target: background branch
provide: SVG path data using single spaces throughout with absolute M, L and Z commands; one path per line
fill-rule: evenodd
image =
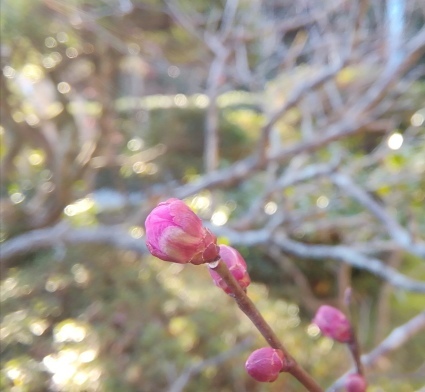
M 401 347 L 417 334 L 425 328 L 425 312 L 422 312 L 404 324 L 392 330 L 392 332 L 376 347 L 370 352 L 368 354 L 362 355 L 361 360 L 364 366 L 369 367 L 376 363 L 380 358 Z M 352 369 L 339 379 L 330 387 L 326 390 L 329 392 L 336 391 L 343 386 L 345 378 L 353 369 Z

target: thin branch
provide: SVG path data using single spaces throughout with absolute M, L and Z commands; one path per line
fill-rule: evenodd
M 269 135 L 273 127 L 280 118 L 290 109 L 297 105 L 304 96 L 320 86 L 335 76 L 347 63 L 347 58 L 327 68 L 314 78 L 304 83 L 297 87 L 288 98 L 284 105 L 276 112 L 271 117 L 262 130 L 262 133 L 258 148 L 259 159 L 261 163 L 266 157 L 266 149 L 269 138 Z
M 326 299 L 326 301 L 316 298 L 309 282 L 306 276 L 289 257 L 283 254 L 277 246 L 271 246 L 268 250 L 268 254 L 272 257 L 281 269 L 288 274 L 299 292 L 298 297 L 304 307 L 314 314 L 320 306 L 326 304 L 336 306 L 338 306 L 338 300 Z
M 377 347 L 367 354 L 361 356 L 361 361 L 365 367 L 369 367 L 376 363 L 380 358 L 401 347 L 409 340 L 425 328 L 425 312 L 422 312 L 404 324 L 394 329 Z M 351 373 L 354 369 L 352 369 L 343 376 L 327 389 L 327 392 L 334 392 L 343 386 L 346 376 Z
M 318 150 L 331 143 L 352 135 L 360 131 L 361 127 L 372 121 L 368 118 L 364 117 L 360 118 L 347 117 L 337 124 L 328 128 L 328 132 L 323 135 L 325 136 L 315 138 L 314 140 L 304 141 L 279 151 L 271 156 L 265 162 L 259 162 L 255 156 L 251 156 L 245 159 L 239 161 L 224 169 L 218 170 L 205 175 L 198 180 L 182 186 L 176 189 L 174 195 L 180 198 L 185 198 L 207 188 L 215 188 L 219 186 L 227 186 L 236 185 L 245 179 L 253 175 L 265 167 L 270 162 L 284 163 L 296 155 L 306 152 L 312 152 Z M 316 134 L 321 134 L 320 129 Z
M 207 367 L 216 366 L 221 364 L 225 362 L 229 359 L 239 354 L 254 344 L 252 340 L 248 338 L 237 344 L 229 350 L 222 352 L 214 357 L 208 358 L 197 363 L 189 366 L 178 376 L 172 384 L 168 391 L 169 392 L 182 392 L 187 384 L 191 378 L 200 373 Z
M 374 340 L 376 345 L 386 334 L 388 330 L 388 326 L 392 324 L 390 322 L 391 314 L 393 287 L 387 283 L 384 283 L 380 288 L 378 295 L 376 306 L 376 319 L 375 323 Z M 391 253 L 389 257 L 388 264 L 392 267 L 397 269 L 401 264 L 403 260 L 401 251 L 396 251 Z
M 206 174 L 214 170 L 217 169 L 219 160 L 219 136 L 218 132 L 219 118 L 219 111 L 217 103 L 217 99 L 220 85 L 220 80 L 223 76 L 229 52 L 227 48 L 224 45 L 220 44 L 218 49 L 215 52 L 215 57 L 211 64 L 207 82 L 207 93 L 209 100 L 209 104 L 206 112 L 205 125 L 204 165 Z
M 222 21 L 220 31 L 221 38 L 224 39 L 228 37 L 229 35 L 233 30 L 233 26 L 239 2 L 238 0 L 227 0 L 223 12 L 222 17 Z
M 289 253 L 303 258 L 320 260 L 331 259 L 347 263 L 357 268 L 366 270 L 390 283 L 394 286 L 400 288 L 410 291 L 421 292 L 425 292 L 425 282 L 412 279 L 402 274 L 395 269 L 388 266 L 377 258 L 370 256 L 366 256 L 358 252 L 347 246 L 341 245 L 332 246 L 328 245 L 312 245 L 299 242 L 293 240 L 280 233 L 274 235 L 274 242 L 283 250 Z
M 31 231 L 27 233 L 17 236 L 1 244 L 0 251 L 0 264 L 2 268 L 7 267 L 10 261 L 15 258 L 38 250 L 52 248 L 56 246 L 66 245 L 89 244 L 97 244 L 110 245 L 118 248 L 131 250 L 141 254 L 146 254 L 147 250 L 144 241 L 135 239 L 129 235 L 123 226 L 100 226 L 96 228 L 72 228 L 67 222 L 61 222 L 55 226 Z
M 251 206 L 245 215 L 246 217 L 241 219 L 240 221 L 232 225 L 233 227 L 244 228 L 249 227 L 263 210 L 265 204 L 271 197 L 274 193 L 306 181 L 323 177 L 328 175 L 335 171 L 340 161 L 336 160 L 326 164 L 313 164 L 301 169 L 295 168 L 293 166 L 298 164 L 293 159 L 281 177 L 277 179 L 273 178 L 271 183 L 267 186 L 262 195 L 252 202 Z
M 290 354 L 285 347 L 282 342 L 278 337 L 251 300 L 246 294 L 230 271 L 221 259 L 214 265 L 210 264 L 209 267 L 215 270 L 225 282 L 230 289 L 235 300 L 238 306 L 252 322 L 271 347 L 282 351 L 284 355 L 284 365 L 282 371 L 290 373 L 294 377 L 310 392 L 319 392 L 324 391 L 317 383 L 299 364 Z
M 376 120 L 379 113 L 373 113 L 372 108 L 379 100 L 396 79 L 405 72 L 416 58 L 425 50 L 425 29 L 423 29 L 407 44 L 405 58 L 398 65 L 387 70 L 359 104 L 347 111 L 340 121 L 328 126 L 326 131 L 322 129 L 317 130 L 317 135 L 323 135 L 312 140 L 303 141 L 287 148 L 278 151 L 267 157 L 265 155 L 268 139 L 268 135 L 274 125 L 288 109 L 297 104 L 302 97 L 312 88 L 316 87 L 336 74 L 343 66 L 345 62 L 340 62 L 328 69 L 316 79 L 302 86 L 294 92 L 292 97 L 280 108 L 264 127 L 258 148 L 257 154 L 235 163 L 226 169 L 218 170 L 204 176 L 197 181 L 183 186 L 176 190 L 177 197 L 184 198 L 207 188 L 234 185 L 251 176 L 259 170 L 264 169 L 271 161 L 282 163 L 303 152 L 313 152 L 331 143 L 360 132 L 362 127 Z
M 248 231 L 241 233 L 222 227 L 214 230 L 219 234 L 227 237 L 234 244 L 251 246 L 255 245 L 266 244 L 272 241 L 283 251 L 303 258 L 320 260 L 331 259 L 347 263 L 357 268 L 366 270 L 387 281 L 396 287 L 409 291 L 420 292 L 425 292 L 425 282 L 414 280 L 400 273 L 396 270 L 386 265 L 379 259 L 365 255 L 349 247 L 341 245 L 334 246 L 324 245 L 312 245 L 299 242 L 290 239 L 280 232 L 272 235 L 272 231 L 280 224 L 281 219 L 276 216 L 276 222 L 272 225 L 267 226 L 261 230 Z M 1 267 L 6 267 L 9 261 L 18 256 L 41 249 L 53 247 L 60 244 L 67 245 L 101 243 L 124 249 L 132 250 L 140 254 L 146 254 L 146 247 L 143 240 L 135 239 L 129 235 L 123 226 L 99 226 L 95 228 L 70 228 L 67 223 L 63 222 L 53 227 L 32 231 L 13 238 L 1 244 Z
M 403 227 L 390 215 L 388 213 L 383 206 L 379 203 L 363 189 L 358 185 L 347 175 L 340 173 L 334 173 L 329 178 L 341 189 L 360 203 L 364 207 L 373 214 L 376 218 L 380 220 L 393 240 L 409 253 L 414 254 L 422 258 L 425 258 L 425 243 L 417 242 L 415 243 L 409 232 Z
M 344 262 L 354 267 L 368 271 L 397 287 L 408 291 L 419 292 L 425 292 L 425 282 L 412 279 L 402 274 L 395 269 L 388 266 L 377 258 L 371 256 L 367 256 L 347 246 L 341 245 L 313 245 L 295 241 L 289 238 L 281 232 L 272 233 L 270 228 L 248 231 L 240 233 L 223 227 L 214 230 L 221 235 L 228 238 L 232 244 L 251 246 L 270 243 L 270 241 L 276 245 L 283 251 L 301 258 L 317 260 L 334 260 Z
M 416 35 L 405 44 L 405 51 L 400 61 L 396 63 L 388 63 L 381 75 L 373 85 L 368 90 L 366 94 L 363 98 L 358 100 L 358 103 L 354 109 L 354 112 L 359 113 L 370 111 L 380 102 L 385 95 L 387 91 L 392 85 L 398 81 L 398 77 L 404 74 L 420 57 L 425 51 L 425 28 L 422 28 Z
M 345 3 L 345 0 L 337 1 L 327 8 L 322 10 L 318 10 L 312 13 L 301 15 L 297 15 L 282 21 L 278 20 L 272 27 L 270 23 L 258 32 L 252 32 L 248 30 L 242 34 L 237 34 L 238 38 L 247 41 L 258 39 L 260 37 L 266 36 L 272 33 L 279 33 L 282 35 L 303 29 L 323 19 L 328 18 L 334 13 L 339 10 L 341 6 Z
M 166 0 L 165 2 L 169 10 L 169 13 L 178 25 L 179 24 L 187 30 L 191 34 L 195 37 L 202 42 L 204 42 L 203 36 L 200 31 L 198 31 L 197 27 L 193 22 L 195 18 L 190 17 L 183 12 L 181 10 L 178 6 L 175 1 L 170 0 Z

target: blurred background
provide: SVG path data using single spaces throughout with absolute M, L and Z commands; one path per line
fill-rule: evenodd
M 205 267 L 173 265 L 150 257 L 144 245 L 144 219 L 158 202 L 174 196 L 186 200 L 224 244 L 235 246 L 246 259 L 253 283 L 247 292 L 295 357 L 326 388 L 352 367 L 346 347 L 321 336 L 310 320 L 321 303 L 344 308 L 344 292 L 352 286 L 350 308 L 364 354 L 376 350 L 365 368 L 371 391 L 423 391 L 425 336 L 417 333 L 424 327 L 425 257 L 425 4 L 419 0 L 329 0 L 325 1 L 249 0 L 205 1 L 171 0 L 1 0 L 1 9 L 1 258 L 1 391 L 188 391 L 303 391 L 301 386 L 284 374 L 273 384 L 259 384 L 247 376 L 243 367 L 249 352 L 266 344 L 229 297 L 214 286 Z M 379 345 L 392 335 L 392 345 Z

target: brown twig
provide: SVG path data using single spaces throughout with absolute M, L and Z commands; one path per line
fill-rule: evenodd
M 323 390 L 317 383 L 296 361 L 289 353 L 277 336 L 256 307 L 229 271 L 225 263 L 220 260 L 216 266 L 209 266 L 212 268 L 218 273 L 232 291 L 239 308 L 245 313 L 272 348 L 279 349 L 284 353 L 284 358 L 285 362 L 283 371 L 290 373 L 294 377 L 310 392 L 319 392 Z
M 369 367 L 376 363 L 379 359 L 402 346 L 411 338 L 425 328 L 425 312 L 422 312 L 404 324 L 392 330 L 392 332 L 376 347 L 370 352 L 368 354 L 362 355 L 361 360 L 362 364 Z M 342 386 L 347 375 L 353 371 L 349 369 L 349 371 L 328 388 L 326 392 L 333 392 Z

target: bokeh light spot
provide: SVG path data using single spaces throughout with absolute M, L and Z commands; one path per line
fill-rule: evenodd
M 45 320 L 35 320 L 37 321 L 33 321 L 30 325 L 29 328 L 32 333 L 37 336 L 41 336 L 49 326 L 48 322 Z
M 142 148 L 144 144 L 142 139 L 138 138 L 134 138 L 130 140 L 129 140 L 127 144 L 127 148 L 131 151 L 136 152 L 134 151 L 138 151 Z
M 13 204 L 18 204 L 25 200 L 25 197 L 22 193 L 18 192 L 17 192 L 10 195 L 10 200 L 11 200 Z
M 186 96 L 182 94 L 176 94 L 174 98 L 174 102 L 177 106 L 182 107 L 186 106 L 188 102 L 188 100 Z
M 169 77 L 173 78 L 177 78 L 180 74 L 180 70 L 177 66 L 171 65 L 173 66 L 169 66 L 167 72 Z
M 142 227 L 138 226 L 134 226 L 130 228 L 129 232 L 131 236 L 132 237 L 136 239 L 137 239 L 141 238 L 144 234 L 144 230 Z
M 94 349 L 90 349 L 90 350 L 83 351 L 79 356 L 79 360 L 83 363 L 87 363 L 91 362 L 96 358 L 97 354 L 97 353 Z
M 16 73 L 15 69 L 13 69 L 10 65 L 9 67 L 8 65 L 3 68 L 3 73 L 6 78 L 11 79 L 15 77 Z
M 23 67 L 22 71 L 23 75 L 29 79 L 32 83 L 35 83 L 42 79 L 42 78 L 44 74 L 42 69 L 40 66 L 33 64 L 27 64 Z
M 57 86 L 58 91 L 62 94 L 66 94 L 70 92 L 71 91 L 71 87 L 68 83 L 64 82 L 59 82 Z
M 28 125 L 33 126 L 35 126 L 39 124 L 40 120 L 34 113 L 30 113 L 32 114 L 27 115 L 25 119 Z
M 33 152 L 35 153 L 30 154 L 28 158 L 29 163 L 34 166 L 37 166 L 43 163 L 44 159 L 43 155 L 38 152 Z
M 316 203 L 317 207 L 321 208 L 323 209 L 328 207 L 329 203 L 329 199 L 325 196 L 322 195 L 317 198 Z
M 78 55 L 78 51 L 77 49 L 73 47 L 70 47 L 66 49 L 65 53 L 68 58 L 73 59 L 71 58 L 76 58 Z
M 61 43 L 64 43 L 68 41 L 68 37 L 69 38 L 67 33 L 63 32 L 59 32 L 56 36 L 57 40 Z
M 44 67 L 48 69 L 52 68 L 57 64 L 51 56 L 47 56 L 43 58 L 42 63 Z
M 72 274 L 73 272 L 75 282 L 80 284 L 84 284 L 88 282 L 90 278 L 90 274 L 88 269 L 84 266 L 84 265 L 76 263 L 78 264 L 73 265 L 71 269 Z
M 425 118 L 424 114 L 420 113 L 421 112 L 416 112 L 411 118 L 411 122 L 412 126 L 418 127 L 424 124 Z
M 228 216 L 226 212 L 222 210 L 215 211 L 211 218 L 211 222 L 216 226 L 222 226 L 226 224 L 228 220 Z
M 85 327 L 77 322 L 78 321 L 70 319 L 66 320 L 55 327 L 54 332 L 54 340 L 61 343 L 64 342 L 80 342 L 84 340 L 87 332 Z M 66 353 L 70 355 L 75 355 L 75 359 L 69 361 L 74 361 L 78 356 L 77 352 L 68 350 L 70 352 Z
M 147 165 L 143 162 L 140 161 L 133 164 L 132 169 L 135 173 L 139 174 L 143 173 L 146 169 Z
M 387 143 L 389 148 L 393 150 L 396 150 L 400 149 L 403 143 L 403 136 L 399 133 L 393 133 L 388 139 Z
M 207 95 L 203 94 L 200 94 L 196 96 L 195 101 L 195 105 L 200 108 L 206 108 L 209 104 L 209 98 Z
M 197 195 L 192 201 L 191 203 L 190 203 L 193 208 L 197 210 L 201 210 L 206 209 L 210 206 L 211 202 L 209 197 L 204 195 Z
M 48 48 L 53 48 L 57 46 L 57 40 L 56 42 L 55 38 L 51 37 L 47 37 L 45 40 L 45 46 Z
M 315 337 L 319 335 L 320 334 L 320 330 L 318 326 L 315 324 L 309 324 L 307 328 L 307 334 L 312 337 Z
M 264 210 L 267 215 L 273 215 L 277 210 L 277 204 L 275 202 L 271 201 L 264 206 Z

